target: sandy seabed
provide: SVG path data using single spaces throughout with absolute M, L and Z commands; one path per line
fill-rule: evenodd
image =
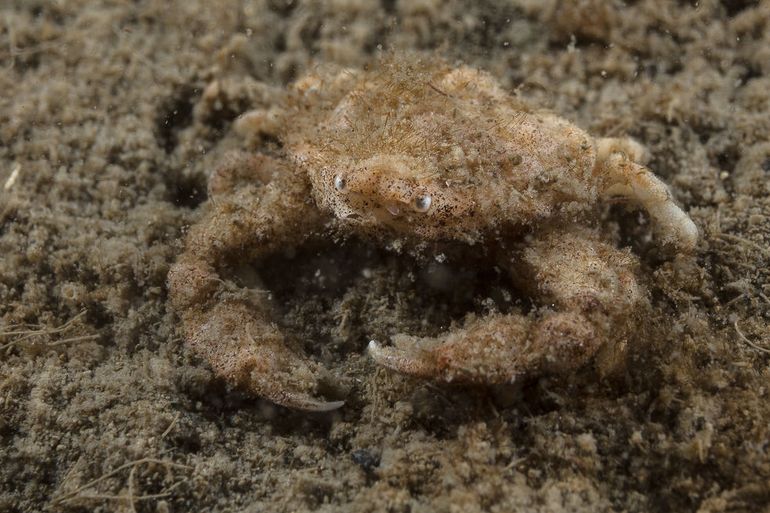
M 770 511 L 770 83 L 770 1 L 459 1 L 224 1 L 5 0 L 0 3 L 0 349 L 0 511 L 298 511 L 472 512 L 477 511 L 629 511 L 716 512 Z M 630 350 L 628 368 L 618 377 L 601 379 L 589 370 L 567 379 L 544 378 L 499 389 L 440 386 L 378 370 L 364 354 L 368 334 L 432 329 L 484 304 L 488 276 L 460 276 L 458 284 L 472 292 L 470 299 L 422 297 L 417 261 L 358 243 L 306 247 L 292 257 L 267 260 L 266 284 L 281 301 L 285 326 L 348 392 L 344 409 L 323 415 L 292 412 L 228 388 L 186 350 L 167 304 L 166 273 L 181 249 L 180 237 L 206 206 L 206 178 L 223 156 L 241 144 L 230 128 L 236 116 L 260 104 L 260 84 L 283 86 L 319 62 L 361 67 L 390 50 L 424 52 L 484 68 L 526 100 L 551 109 L 598 136 L 633 135 L 652 151 L 651 168 L 665 179 L 703 233 L 696 257 L 663 259 L 643 215 L 617 207 L 608 209 L 607 227 L 617 242 L 639 254 L 654 313 L 649 334 Z M 232 93 L 216 102 L 203 101 L 201 92 L 216 79 Z M 265 140 L 262 152 L 276 151 L 275 141 Z M 335 279 L 319 282 L 317 270 Z

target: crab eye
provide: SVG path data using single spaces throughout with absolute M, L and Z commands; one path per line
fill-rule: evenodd
M 346 180 L 340 175 L 336 175 L 334 178 L 334 187 L 337 191 L 342 192 L 344 192 L 346 188 Z
M 430 208 L 432 201 L 431 195 L 422 195 L 415 198 L 414 203 L 414 209 L 418 212 L 423 213 L 427 212 Z

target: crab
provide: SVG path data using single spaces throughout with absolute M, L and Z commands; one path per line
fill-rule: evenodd
M 619 249 L 601 227 L 607 201 L 632 203 L 648 213 L 660 243 L 684 253 L 695 250 L 699 231 L 662 182 L 645 165 L 649 157 L 643 146 L 629 138 L 596 138 L 551 112 L 534 108 L 505 90 L 489 73 L 467 66 L 402 57 L 387 60 L 367 71 L 318 69 L 288 87 L 281 107 L 249 112 L 236 121 L 236 130 L 248 138 L 269 132 L 281 141 L 280 155 L 244 154 L 228 160 L 210 177 L 208 211 L 187 233 L 184 251 L 170 270 L 168 281 L 170 302 L 180 318 L 185 341 L 223 380 L 280 405 L 301 410 L 324 411 L 342 407 L 343 401 L 319 399 L 316 385 L 324 368 L 297 350 L 278 326 L 269 295 L 227 277 L 228 270 L 294 248 L 312 236 L 327 233 L 355 236 L 395 251 L 430 252 L 441 245 L 463 245 L 487 255 L 535 305 L 532 310 L 476 315 L 432 338 L 397 333 L 389 343 L 369 342 L 368 352 L 375 363 L 401 373 L 439 381 L 496 384 L 544 373 L 571 373 L 597 359 L 612 359 L 622 352 L 648 304 L 647 292 L 637 279 L 639 259 L 627 249 Z

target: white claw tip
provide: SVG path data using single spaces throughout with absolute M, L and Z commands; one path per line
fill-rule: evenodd
M 337 409 L 341 407 L 345 404 L 345 401 L 330 401 L 332 402 L 319 403 L 317 407 L 313 409 L 313 411 L 322 412 L 331 411 Z

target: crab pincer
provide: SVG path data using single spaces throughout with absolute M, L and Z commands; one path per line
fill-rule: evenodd
M 217 170 L 209 183 L 210 206 L 202 221 L 192 227 L 187 237 L 185 252 L 170 270 L 168 281 L 172 306 L 181 318 L 184 335 L 189 347 L 209 364 L 217 376 L 255 395 L 287 407 L 312 411 L 327 411 L 341 407 L 345 401 L 323 401 L 314 395 L 319 377 L 324 370 L 292 347 L 276 323 L 276 315 L 268 293 L 244 288 L 224 276 L 222 271 L 233 265 L 233 260 L 255 261 L 289 244 L 298 244 L 319 225 L 320 219 L 314 209 L 303 209 L 308 188 L 302 180 L 296 180 L 283 163 L 270 158 L 238 155 Z M 250 185 L 243 186 L 243 179 L 250 180 Z

